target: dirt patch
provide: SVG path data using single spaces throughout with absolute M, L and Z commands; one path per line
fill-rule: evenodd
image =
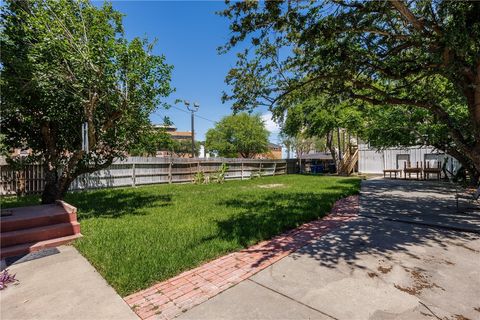
M 427 289 L 435 287 L 445 291 L 445 289 L 438 285 L 434 283 L 430 282 L 430 277 L 424 274 L 417 270 L 407 270 L 410 274 L 411 278 L 413 282 L 412 286 L 406 287 L 401 286 L 394 283 L 394 287 L 398 289 L 411 295 L 415 295 L 416 296 L 421 293 L 423 289 Z
M 455 320 L 471 320 L 470 318 L 464 317 L 466 316 L 456 314 L 454 317 Z
M 284 184 L 267 184 L 263 185 L 258 185 L 259 188 L 269 189 L 272 188 L 277 188 L 285 186 Z
M 380 266 L 376 269 L 379 271 L 384 274 L 386 274 L 392 270 L 392 266 L 386 267 Z
M 368 275 L 370 278 L 378 277 L 378 275 L 374 272 L 369 272 Z
M 394 287 L 401 291 L 405 292 L 411 295 L 417 295 L 419 292 L 416 287 L 405 287 L 395 284 Z

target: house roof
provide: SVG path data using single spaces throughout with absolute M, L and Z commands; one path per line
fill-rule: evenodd
M 332 156 L 330 153 L 322 152 L 315 152 L 317 153 L 313 153 L 307 154 L 302 156 L 303 159 L 308 160 L 333 160 Z
M 153 127 L 158 128 L 174 129 L 176 130 L 176 127 L 173 125 L 157 124 L 153 124 Z
M 281 149 L 281 145 L 275 144 L 273 143 L 269 143 L 268 146 L 270 149 Z

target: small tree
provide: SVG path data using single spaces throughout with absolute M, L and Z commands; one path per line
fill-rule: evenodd
M 129 150 L 129 154 L 133 156 L 156 156 L 158 150 L 169 150 L 173 148 L 174 142 L 170 134 L 167 133 L 165 128 L 155 128 L 147 127 L 145 131 L 137 134 L 139 135 L 138 143 L 131 146 Z
M 239 113 L 239 114 L 224 117 L 221 121 L 217 123 L 213 129 L 208 130 L 206 137 L 206 146 L 210 151 L 217 152 L 220 156 L 236 158 L 239 155 L 244 158 L 252 158 L 257 154 L 268 151 L 268 139 L 269 133 L 266 129 L 264 123 L 259 115 L 250 115 L 246 113 Z
M 41 203 L 50 203 L 62 198 L 75 178 L 83 173 L 90 173 L 110 165 L 115 158 L 125 156 L 131 146 L 139 143 L 141 135 L 150 125 L 149 116 L 161 103 L 161 98 L 170 94 L 172 90 L 169 85 L 172 67 L 166 64 L 164 56 L 152 55 L 153 45 L 146 40 L 135 38 L 129 42 L 124 35 L 122 25 L 122 14 L 114 10 L 111 4 L 105 3 L 101 8 L 91 5 L 87 0 L 32 0 L 28 1 L 7 1 L 2 11 L 1 57 L 2 75 L 1 87 L 2 95 L 2 111 L 1 128 L 6 137 L 5 142 L 9 147 L 29 147 L 32 151 L 32 157 L 43 162 L 46 182 Z M 88 151 L 83 148 L 81 130 L 83 122 L 88 124 Z
M 171 148 L 173 154 L 179 157 L 184 157 L 188 155 L 191 155 L 192 151 L 192 143 L 190 139 L 181 139 L 177 140 L 173 140 L 173 142 Z M 199 141 L 195 141 L 194 143 L 195 149 L 194 157 L 198 157 L 200 152 L 201 143 Z

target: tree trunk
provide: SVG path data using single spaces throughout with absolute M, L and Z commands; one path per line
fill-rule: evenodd
M 476 169 L 476 164 L 471 161 L 470 157 L 469 157 L 465 154 L 459 150 L 455 149 L 451 149 L 445 150 L 439 146 L 434 146 L 438 149 L 443 151 L 453 157 L 467 170 L 469 178 L 470 178 L 470 184 L 473 186 L 477 186 L 479 181 L 480 175 L 480 171 Z
M 459 160 L 460 163 L 466 168 L 469 179 L 470 180 L 469 183 L 471 186 L 476 187 L 479 185 L 480 174 L 480 170 L 477 169 L 478 165 L 478 160 L 477 163 L 470 164 L 472 163 L 465 163 L 465 164 L 461 161 Z
M 471 172 L 473 173 L 469 174 L 470 180 L 470 184 L 475 187 L 477 187 L 479 185 L 480 179 L 480 173 L 476 172 Z
M 472 155 L 471 159 L 473 163 L 474 167 L 475 170 L 477 175 L 480 175 L 480 141 L 478 141 L 475 145 L 472 151 Z M 479 108 L 480 110 L 480 107 Z
M 475 77 L 468 89 L 464 92 L 467 102 L 469 113 L 472 121 L 473 127 L 473 131 L 474 142 L 471 150 L 467 150 L 470 152 L 465 152 L 467 157 L 472 161 L 475 170 L 471 170 L 471 177 L 475 179 L 478 185 L 478 176 L 480 176 L 480 59 L 478 59 L 476 63 Z
M 327 147 L 330 152 L 334 163 L 337 164 L 336 156 L 336 152 L 333 145 L 333 132 L 328 132 L 326 138 L 326 143 Z
M 302 167 L 302 163 L 301 152 L 300 154 L 297 150 L 297 155 L 299 162 L 299 173 L 302 174 L 303 172 Z
M 58 187 L 58 173 L 56 169 L 49 166 L 49 164 L 45 164 L 45 184 L 41 199 L 41 203 L 44 204 L 48 204 L 53 203 L 59 198 L 58 196 L 59 192 Z
M 48 204 L 55 203 L 56 200 L 62 200 L 64 197 L 73 179 L 63 176 L 64 175 L 59 176 L 57 170 L 54 168 L 50 168 L 46 164 L 45 173 L 46 171 L 45 178 L 45 186 L 41 198 L 41 204 Z

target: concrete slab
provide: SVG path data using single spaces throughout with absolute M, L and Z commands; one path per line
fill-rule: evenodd
M 335 319 L 476 319 L 480 320 L 480 233 L 480 213 L 456 213 L 454 194 L 447 185 L 431 182 L 374 180 L 364 182 L 361 194 L 362 203 L 359 217 L 315 241 L 260 272 L 241 284 L 186 312 L 181 319 L 200 319 L 215 318 L 230 319 L 269 318 L 273 313 L 275 318 L 286 318 L 277 311 L 291 312 L 288 300 L 317 311 L 320 317 Z M 259 293 L 266 290 L 275 294 L 263 296 Z M 300 313 L 294 318 L 305 318 Z M 285 299 L 274 299 L 279 295 Z M 469 230 L 464 233 L 457 230 Z
M 363 180 L 361 189 L 360 200 L 360 213 L 363 215 L 383 219 L 415 223 L 480 233 L 480 208 L 471 203 L 461 202 L 459 211 L 457 212 L 454 187 L 451 183 L 433 181 L 398 180 L 378 179 Z
M 73 246 L 62 246 L 58 248 L 59 253 L 43 257 L 35 260 L 27 261 L 9 266 L 8 268 L 11 273 L 16 274 L 16 278 L 20 280 L 16 285 L 11 285 L 0 293 L 1 319 L 43 319 L 47 320 L 62 319 L 139 319 L 134 313 L 114 290 L 78 252 Z
M 323 237 L 318 241 L 305 247 L 254 276 L 250 279 L 256 282 L 339 319 L 422 319 L 426 316 L 453 317 L 460 315 L 470 319 L 480 319 L 480 237 L 472 234 L 442 231 L 415 225 L 362 218 Z
M 240 320 L 249 319 L 270 319 L 274 320 L 283 319 L 332 319 L 330 317 L 266 288 L 251 281 L 247 280 L 239 284 L 234 287 L 189 311 L 176 318 L 181 319 L 194 319 L 198 320 L 203 319 L 236 319 Z

